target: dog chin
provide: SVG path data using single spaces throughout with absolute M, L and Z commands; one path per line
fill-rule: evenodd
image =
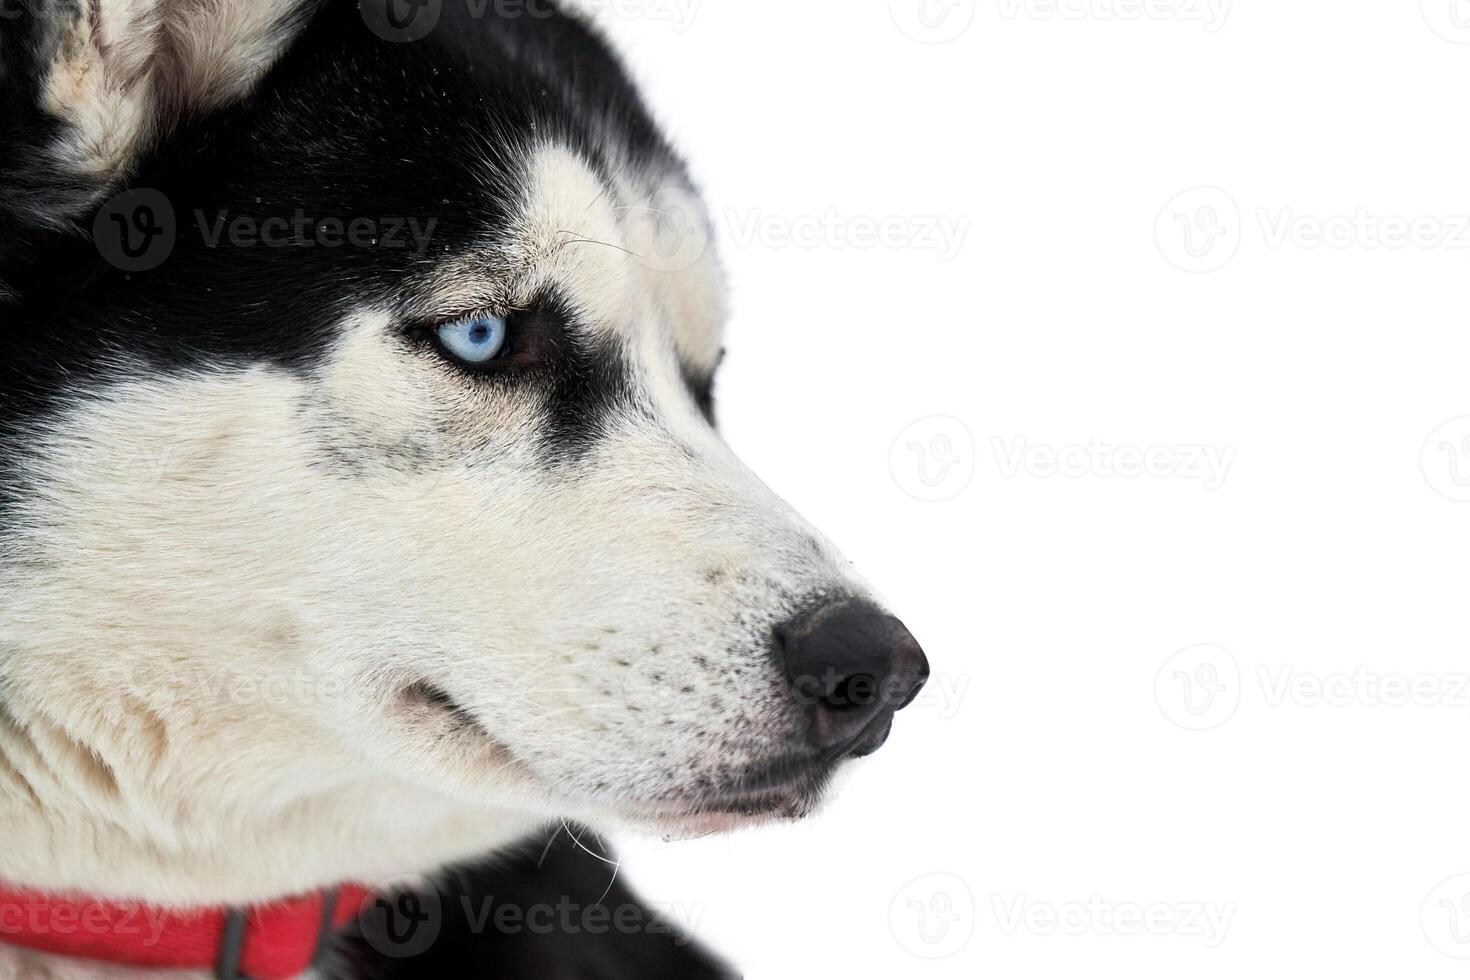
M 806 819 L 821 808 L 821 799 L 802 796 L 785 796 L 736 804 L 719 804 L 709 809 L 698 810 L 671 820 L 664 833 L 672 839 L 702 837 L 720 833 L 726 833 L 776 823 L 791 823 Z
M 749 829 L 772 824 L 793 823 L 806 819 L 821 811 L 826 797 L 803 794 L 783 794 L 757 800 L 753 799 L 737 803 L 723 802 L 666 820 L 662 829 L 666 839 L 672 840 L 696 838 Z
M 824 771 L 785 785 L 753 791 L 733 791 L 692 797 L 684 801 L 665 800 L 654 806 L 628 809 L 631 824 L 645 831 L 651 830 L 669 840 L 697 838 L 778 823 L 792 823 L 806 819 L 819 812 L 830 795 L 828 786 L 836 771 Z

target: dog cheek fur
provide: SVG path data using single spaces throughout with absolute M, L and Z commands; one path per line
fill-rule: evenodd
M 386 571 L 388 582 L 353 584 L 361 608 L 334 618 L 344 634 L 332 648 L 378 652 L 370 670 L 397 670 L 403 683 L 424 679 L 449 692 L 560 795 L 658 799 L 692 791 L 777 748 L 794 726 L 769 644 L 771 627 L 814 591 L 857 589 L 830 548 L 747 470 L 697 417 L 676 384 L 651 384 L 644 364 L 636 388 L 655 403 L 612 414 L 591 453 L 573 464 L 550 467 L 532 447 L 545 428 L 544 406 L 457 379 L 403 354 L 385 327 L 366 322 L 346 335 L 322 381 L 322 453 L 346 431 L 393 432 L 397 449 L 378 450 L 359 442 L 349 471 L 355 501 L 341 518 L 358 528 L 341 536 L 394 550 L 355 564 Z M 376 398 L 385 389 L 417 405 Z
M 446 798 L 435 801 L 384 775 L 372 758 L 372 743 L 346 737 L 342 719 L 364 693 L 349 682 L 353 658 L 321 646 L 339 609 L 305 587 L 347 582 L 324 571 L 343 560 L 329 499 L 314 509 L 310 493 L 317 478 L 298 419 L 304 392 L 301 382 L 265 369 L 227 375 L 140 379 L 72 407 L 19 479 L 28 490 L 13 512 L 0 578 L 0 697 L 5 707 L 0 739 L 9 845 L 0 859 L 0 877 L 44 888 L 98 888 L 99 876 L 122 893 L 193 902 L 263 898 L 355 875 L 392 874 L 473 854 L 520 834 L 529 823 Z

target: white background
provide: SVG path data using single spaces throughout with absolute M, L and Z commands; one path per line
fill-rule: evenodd
M 1470 3 L 1457 0 L 961 0 L 633 0 L 594 2 L 713 202 L 736 304 L 719 401 L 727 438 L 766 479 L 839 542 L 926 646 L 936 672 L 930 695 L 901 715 L 888 747 L 858 768 L 828 812 L 808 823 L 689 843 L 624 840 L 624 875 L 758 980 L 797 978 L 1016 978 L 1465 977 L 1470 939 L 1470 873 L 1470 570 L 1470 421 L 1466 285 L 1470 278 Z M 965 228 L 954 255 L 934 228 Z

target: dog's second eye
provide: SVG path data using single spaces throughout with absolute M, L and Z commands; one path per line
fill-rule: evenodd
M 492 361 L 505 350 L 507 336 L 507 326 L 504 318 L 488 315 L 476 315 L 441 325 L 434 329 L 439 342 L 448 353 L 467 364 L 481 365 Z

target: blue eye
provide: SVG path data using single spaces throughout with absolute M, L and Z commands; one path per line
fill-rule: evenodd
M 498 357 L 506 346 L 507 328 L 504 318 L 488 315 L 477 315 L 441 325 L 436 328 L 436 334 L 440 342 L 449 353 L 467 364 L 484 364 Z

